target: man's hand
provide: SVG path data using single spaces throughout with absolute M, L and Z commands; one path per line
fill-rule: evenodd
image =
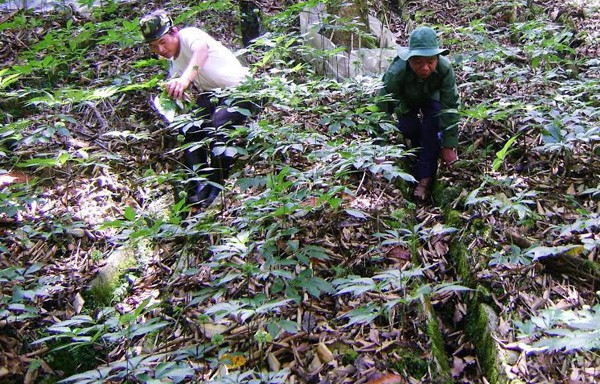
M 180 77 L 181 78 L 176 78 L 169 81 L 165 84 L 166 91 L 169 96 L 175 99 L 182 99 L 190 83 L 190 82 Z
M 443 162 L 447 165 L 451 165 L 457 161 L 458 161 L 458 157 L 454 148 L 447 148 L 445 147 L 441 149 L 440 157 L 441 157 Z

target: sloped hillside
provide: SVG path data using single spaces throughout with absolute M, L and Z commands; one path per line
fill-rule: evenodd
M 380 78 L 358 77 L 339 82 L 321 77 L 310 63 L 317 53 L 302 43 L 297 16 L 308 3 L 260 2 L 264 35 L 241 53 L 255 77 L 235 94 L 260 101 L 261 109 L 247 126 L 237 128 L 230 146 L 239 157 L 218 203 L 205 210 L 190 210 L 184 203 L 185 176 L 176 129 L 164 122 L 151 105 L 168 67 L 141 43 L 137 23 L 138 16 L 160 6 L 172 12 L 178 25 L 200 25 L 230 47 L 241 49 L 239 2 L 171 3 L 107 3 L 86 14 L 67 7 L 42 14 L 24 11 L 0 12 L 0 110 L 2 114 L 0 172 L 0 381 L 10 383 L 96 382 L 327 383 L 406 383 L 471 382 L 592 383 L 600 377 L 598 283 L 600 164 L 599 96 L 600 4 L 596 1 L 430 1 L 372 4 L 372 13 L 389 26 L 402 46 L 416 24 L 435 26 L 455 65 L 462 95 L 459 160 L 451 169 L 441 168 L 430 203 L 413 202 L 409 170 L 412 156 L 390 119 L 376 109 Z

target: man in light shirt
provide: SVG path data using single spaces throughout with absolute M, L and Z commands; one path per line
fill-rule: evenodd
M 189 204 L 205 207 L 209 206 L 219 194 L 224 180 L 227 176 L 234 160 L 233 155 L 226 150 L 227 133 L 228 127 L 243 124 L 254 105 L 248 101 L 236 101 L 218 96 L 217 91 L 240 85 L 249 75 L 248 68 L 242 65 L 233 52 L 202 30 L 195 27 L 177 28 L 168 14 L 162 10 L 157 10 L 141 18 L 139 23 L 144 40 L 153 52 L 169 60 L 170 64 L 169 80 L 165 84 L 165 89 L 169 97 L 178 100 L 186 98 L 188 93 L 192 93 L 198 108 L 194 115 L 203 122 L 200 127 L 194 126 L 184 131 L 179 130 L 185 137 L 184 144 L 205 142 L 211 142 L 209 147 L 199 144 L 186 149 L 184 155 L 185 165 L 191 170 L 198 173 L 204 180 L 191 182 L 187 200 Z

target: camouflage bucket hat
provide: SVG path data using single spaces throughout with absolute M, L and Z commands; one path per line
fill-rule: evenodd
M 409 43 L 409 47 L 401 47 L 398 51 L 398 55 L 402 60 L 407 60 L 414 56 L 420 56 L 429 57 L 439 55 L 447 55 L 450 51 L 447 49 L 439 49 L 439 42 L 435 31 L 429 27 L 419 27 L 410 34 Z
M 140 19 L 139 24 L 142 34 L 144 38 L 144 42 L 148 43 L 158 39 L 169 32 L 173 26 L 173 22 L 169 15 L 165 12 L 159 10 L 144 16 Z

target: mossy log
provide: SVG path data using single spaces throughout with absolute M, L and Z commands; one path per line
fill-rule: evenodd
M 107 259 L 106 263 L 100 270 L 97 277 L 90 283 L 89 292 L 98 305 L 110 305 L 113 299 L 115 290 L 118 286 L 121 278 L 126 270 L 134 266 L 136 263 L 135 249 L 131 247 L 123 246 L 114 250 Z
M 451 368 L 450 369 L 449 359 L 446 353 L 442 334 L 440 328 L 439 320 L 435 311 L 432 306 L 430 301 L 427 297 L 423 297 L 422 300 L 423 312 L 425 313 L 427 320 L 426 319 L 427 333 L 431 342 L 431 348 L 433 356 L 437 366 L 438 376 L 438 382 L 448 383 L 452 383 Z
M 467 313 L 465 331 L 467 335 L 474 345 L 479 363 L 487 381 L 492 384 L 503 384 L 509 381 L 503 366 L 499 348 L 493 336 L 498 326 L 498 317 L 492 308 L 484 304 L 480 303 L 478 292 L 468 301 L 467 308 Z
M 494 384 L 508 383 L 508 379 L 503 368 L 500 356 L 500 351 L 493 337 L 496 329 L 498 320 L 497 316 L 492 308 L 482 303 L 481 295 L 486 289 L 476 285 L 467 256 L 467 249 L 461 242 L 455 241 L 451 244 L 450 253 L 458 275 L 466 286 L 473 288 L 475 292 L 467 301 L 467 315 L 465 321 L 465 332 L 474 345 L 478 360 L 482 370 L 488 382 Z

